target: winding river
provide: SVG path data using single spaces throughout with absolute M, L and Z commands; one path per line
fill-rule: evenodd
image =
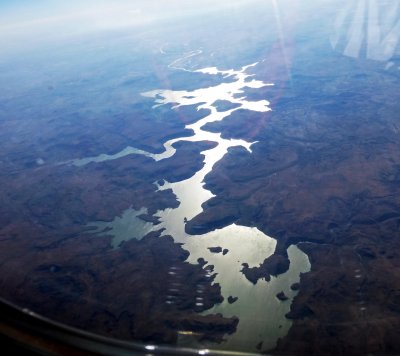
M 198 258 L 203 258 L 214 266 L 215 282 L 220 284 L 224 302 L 203 313 L 221 313 L 227 317 L 236 315 L 239 319 L 238 329 L 233 335 L 226 335 L 226 341 L 221 344 L 202 344 L 203 347 L 217 348 L 246 351 L 257 351 L 257 345 L 264 350 L 273 348 L 279 338 L 285 336 L 292 323 L 285 318 L 296 292 L 289 287 L 300 280 L 300 274 L 308 272 L 310 268 L 309 258 L 294 245 L 288 249 L 290 264 L 289 270 L 268 282 L 261 280 L 255 285 L 248 281 L 241 272 L 243 262 L 256 267 L 275 251 L 276 241 L 254 227 L 240 226 L 233 224 L 203 235 L 188 235 L 185 231 L 185 222 L 202 212 L 202 204 L 212 197 L 212 193 L 204 188 L 204 178 L 212 170 L 215 163 L 222 159 L 230 147 L 241 146 L 251 152 L 252 141 L 222 139 L 220 133 L 212 133 L 202 130 L 202 126 L 208 123 L 222 120 L 239 108 L 261 112 L 270 111 L 268 100 L 248 101 L 243 95 L 243 89 L 247 87 L 255 89 L 273 85 L 253 78 L 247 71 L 255 63 L 236 70 L 219 71 L 216 67 L 200 69 L 195 72 L 229 77 L 232 81 L 214 86 L 190 91 L 157 90 L 141 93 L 145 97 L 152 98 L 156 105 L 172 104 L 177 106 L 198 105 L 198 109 L 210 109 L 209 115 L 186 127 L 193 130 L 194 136 L 173 139 L 164 143 L 165 151 L 159 154 L 152 154 L 129 146 L 115 155 L 102 155 L 75 160 L 71 163 L 80 166 L 90 163 L 114 159 L 131 154 L 143 154 L 157 161 L 173 156 L 175 152 L 173 144 L 179 141 L 201 141 L 206 140 L 218 143 L 217 147 L 202 152 L 205 156 L 203 168 L 190 178 L 176 183 L 164 182 L 163 186 L 155 183 L 159 190 L 172 189 L 180 203 L 177 208 L 158 211 L 157 215 L 160 219 L 160 224 L 154 227 L 149 223 L 139 223 L 138 216 L 145 210 L 135 211 L 131 209 L 110 223 L 102 222 L 93 223 L 100 231 L 109 226 L 115 237 L 115 247 L 130 234 L 141 239 L 149 230 L 164 228 L 164 235 L 170 235 L 190 253 L 189 262 L 197 263 Z M 224 111 L 218 111 L 214 104 L 218 99 L 237 104 L 235 108 Z M 183 333 L 180 339 L 181 346 L 197 346 L 192 339 Z M 212 253 L 208 248 L 218 246 L 227 249 L 227 253 Z M 285 301 L 278 300 L 275 295 L 282 291 L 290 298 Z M 201 289 L 195 301 L 201 306 L 202 300 Z M 238 300 L 231 304 L 227 300 L 230 295 Z

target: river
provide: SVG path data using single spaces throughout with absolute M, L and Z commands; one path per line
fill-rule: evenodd
M 238 109 L 244 109 L 262 112 L 271 110 L 268 100 L 250 101 L 241 95 L 246 87 L 255 89 L 274 85 L 253 78 L 246 70 L 258 63 L 254 63 L 237 70 L 219 70 L 213 67 L 194 71 L 199 73 L 229 77 L 230 81 L 214 86 L 189 91 L 161 89 L 143 93 L 143 96 L 154 100 L 155 106 L 170 104 L 177 106 L 198 105 L 198 109 L 209 109 L 210 113 L 205 117 L 186 127 L 194 132 L 194 136 L 171 139 L 164 144 L 165 151 L 157 155 L 130 147 L 112 155 L 102 154 L 98 156 L 74 160 L 72 164 L 80 166 L 93 162 L 100 162 L 119 158 L 131 154 L 142 154 L 159 161 L 173 156 L 175 152 L 173 144 L 179 141 L 212 141 L 217 143 L 217 147 L 201 152 L 205 155 L 203 168 L 188 179 L 173 183 L 165 182 L 161 185 L 155 182 L 159 190 L 172 189 L 180 204 L 177 208 L 158 211 L 156 215 L 160 218 L 160 224 L 153 227 L 154 230 L 165 229 L 163 234 L 172 236 L 177 243 L 182 243 L 184 249 L 190 252 L 188 262 L 197 263 L 198 258 L 203 258 L 214 267 L 215 283 L 219 283 L 225 300 L 203 314 L 220 313 L 227 317 L 236 315 L 239 319 L 238 329 L 234 334 L 226 336 L 226 341 L 221 344 L 202 344 L 203 347 L 227 349 L 241 351 L 257 351 L 256 346 L 262 342 L 262 350 L 273 348 L 279 338 L 285 336 L 292 324 L 284 315 L 289 312 L 291 303 L 297 292 L 290 289 L 291 284 L 299 282 L 301 273 L 310 271 L 310 264 L 307 256 L 294 245 L 287 250 L 291 265 L 287 272 L 276 277 L 272 277 L 270 281 L 261 280 L 255 285 L 248 281 L 241 272 L 243 262 L 251 267 L 257 266 L 273 253 L 276 245 L 276 240 L 254 227 L 240 226 L 233 224 L 203 235 L 188 235 L 185 231 L 185 222 L 202 212 L 202 204 L 213 197 L 212 193 L 204 188 L 204 178 L 223 157 L 229 148 L 235 146 L 241 146 L 251 152 L 252 141 L 222 139 L 220 133 L 211 133 L 201 129 L 206 123 L 219 121 L 229 117 L 232 112 Z M 130 235 L 140 238 L 151 229 L 149 223 L 141 224 L 133 222 L 142 211 L 135 211 L 131 209 L 110 223 L 96 222 L 92 224 L 101 230 L 109 226 L 118 243 Z M 218 111 L 214 104 L 218 99 L 237 104 L 234 108 L 224 111 Z M 183 346 L 199 346 L 183 332 L 179 342 Z M 228 250 L 226 254 L 210 252 L 209 247 L 221 247 Z M 283 290 L 289 300 L 281 301 L 275 295 Z M 239 299 L 231 304 L 226 299 L 231 296 Z M 200 291 L 196 301 L 201 305 L 202 299 Z M 143 227 L 142 233 L 137 233 L 138 225 Z

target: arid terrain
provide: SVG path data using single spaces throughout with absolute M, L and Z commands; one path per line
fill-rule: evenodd
M 369 68 L 362 68 L 367 74 L 349 79 L 337 77 L 334 82 L 309 77 L 310 89 L 306 93 L 296 86 L 296 79 L 283 95 L 276 99 L 275 110 L 264 114 L 238 111 L 221 122 L 206 125 L 211 130 L 221 130 L 225 137 L 252 138 L 259 143 L 252 145 L 252 153 L 234 147 L 206 178 L 206 185 L 216 196 L 205 204 L 203 213 L 188 223 L 187 230 L 199 233 L 198 226 L 212 228 L 221 226 L 227 221 L 257 227 L 267 234 L 276 238 L 278 243 L 274 254 L 257 268 L 243 268 L 243 272 L 254 284 L 261 278 L 268 279 L 286 271 L 289 264 L 286 251 L 289 245 L 296 244 L 309 256 L 312 270 L 301 278 L 299 295 L 295 299 L 288 317 L 295 321 L 287 337 L 280 342 L 276 352 L 284 354 L 337 354 L 399 353 L 400 344 L 395 332 L 400 328 L 400 266 L 398 259 L 400 252 L 399 236 L 400 208 L 399 184 L 400 180 L 400 152 L 398 118 L 398 83 L 390 73 L 376 73 L 371 63 Z M 335 84 L 335 94 L 331 93 Z
M 203 165 L 201 152 L 216 145 L 210 142 L 176 144 L 177 153 L 174 157 L 156 164 L 152 159 L 138 155 L 132 155 L 113 161 L 79 167 L 68 164 L 55 165 L 51 162 L 71 149 L 60 144 L 60 151 L 50 150 L 54 156 L 46 156 L 50 162 L 38 160 L 44 152 L 38 152 L 33 142 L 25 139 L 26 155 L 17 154 L 20 144 L 7 142 L 9 151 L 3 150 L 3 169 L 1 173 L 2 192 L 0 243 L 1 247 L 0 282 L 3 297 L 22 307 L 30 308 L 36 312 L 79 328 L 118 338 L 167 343 L 175 343 L 180 332 L 193 332 L 197 339 L 220 340 L 225 333 L 234 331 L 238 320 L 217 315 L 200 316 L 198 313 L 223 300 L 218 284 L 212 284 L 214 277 L 200 265 L 191 265 L 185 261 L 189 254 L 167 236 L 159 237 L 159 232 L 151 233 L 139 241 L 134 239 L 123 243 L 118 249 L 112 249 L 111 236 L 95 234 L 89 223 L 96 221 L 110 221 L 128 208 L 139 209 L 146 205 L 148 215 L 142 218 L 154 220 L 151 216 L 158 210 L 176 206 L 178 202 L 170 190 L 158 191 L 153 183 L 167 178 L 171 182 L 189 177 Z M 103 143 L 110 144 L 114 140 L 121 143 L 107 128 L 98 128 L 90 133 L 101 135 Z M 42 134 L 49 146 L 58 139 L 50 129 Z M 142 138 L 144 133 L 133 128 L 130 138 Z M 78 143 L 81 139 L 79 130 L 74 132 Z M 196 305 L 197 297 L 202 297 L 202 306 Z M 159 135 L 170 135 L 167 129 Z M 46 144 L 40 148 L 46 151 Z
M 85 1 L 56 2 L 44 0 L 20 7 L 10 0 L 0 3 L 1 41 L 0 72 L 0 298 L 68 325 L 119 339 L 162 344 L 240 350 L 252 349 L 270 355 L 400 355 L 400 304 L 400 44 L 398 32 L 400 7 L 392 0 L 321 1 L 221 1 L 209 6 L 207 1 L 134 2 L 114 1 L 112 9 Z M 147 226 L 146 232 L 133 230 L 136 225 Z M 125 228 L 122 238 L 114 231 Z

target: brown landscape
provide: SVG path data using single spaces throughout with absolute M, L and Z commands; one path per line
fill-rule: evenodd
M 12 146 L 8 141 L 10 152 L 2 151 L 5 160 L 1 174 L 1 198 L 0 263 L 2 296 L 21 307 L 29 308 L 40 314 L 84 330 L 124 339 L 176 344 L 179 332 L 192 333 L 196 339 L 220 341 L 225 333 L 233 333 L 238 322 L 237 318 L 225 318 L 220 315 L 199 315 L 198 313 L 222 301 L 219 284 L 213 284 L 214 276 L 200 264 L 194 265 L 184 262 L 189 255 L 168 236 L 160 236 L 161 231 L 148 234 L 141 240 L 131 239 L 114 250 L 111 245 L 112 236 L 98 236 L 88 224 L 95 221 L 110 221 L 128 208 L 139 209 L 145 205 L 148 212 L 147 219 L 159 209 L 171 208 L 179 204 L 170 190 L 158 191 L 153 182 L 166 179 L 172 182 L 189 177 L 203 166 L 201 152 L 215 146 L 212 142 L 176 143 L 177 155 L 156 164 L 152 159 L 138 155 L 131 155 L 118 160 L 78 167 L 68 164 L 54 165 L 51 161 L 62 155 L 58 150 L 53 151 L 47 162 L 35 161 L 40 156 L 33 143 L 26 155 L 15 156 L 20 148 L 19 142 Z M 114 140 L 113 133 L 102 132 L 102 142 L 109 144 Z M 50 128 L 47 132 L 47 143 L 51 145 L 53 135 L 60 135 Z M 143 137 L 142 131 L 136 130 L 131 136 Z M 60 149 L 65 154 L 68 149 L 60 145 Z M 166 129 L 161 135 L 170 135 Z M 200 297 L 203 305 L 196 303 Z M 28 146 L 29 140 L 22 143 Z
M 310 85 L 310 91 L 291 96 L 296 89 L 296 82 L 292 83 L 293 87 L 275 101 L 275 110 L 266 114 L 238 112 L 221 122 L 206 125 L 211 131 L 221 130 L 224 137 L 246 138 L 261 141 L 252 146 L 252 154 L 240 148 L 233 148 L 206 178 L 206 185 L 216 196 L 205 204 L 204 212 L 186 224 L 187 231 L 200 234 L 199 226 L 211 228 L 222 226 L 225 221 L 256 227 L 278 240 L 275 253 L 256 269 L 244 266 L 243 272 L 254 284 L 261 278 L 268 279 L 288 270 L 287 247 L 295 243 L 310 257 L 311 271 L 301 276 L 300 291 L 287 315 L 294 323 L 287 336 L 277 344 L 276 354 L 332 355 L 399 354 L 400 346 L 397 331 L 400 327 L 400 285 L 399 240 L 400 206 L 399 185 L 400 181 L 397 83 L 389 73 L 376 80 L 378 75 L 372 72 L 358 80 L 356 72 L 353 79 L 337 78 L 335 83 L 308 79 L 317 86 Z M 336 85 L 336 94 L 325 101 L 332 85 Z M 321 92 L 316 101 L 311 101 L 316 90 Z M 261 128 L 255 133 L 254 126 Z
M 311 268 L 291 289 L 299 290 L 286 317 L 293 322 L 288 334 L 279 340 L 275 350 L 264 350 L 261 342 L 257 347 L 261 353 L 283 355 L 400 355 L 400 201 L 399 78 L 398 63 L 387 69 L 382 62 L 347 57 L 331 50 L 327 25 L 317 27 L 324 19 L 314 10 L 313 15 L 293 24 L 290 16 L 282 17 L 286 38 L 280 38 L 273 25 L 265 31 L 262 20 L 257 26 L 243 18 L 237 28 L 217 14 L 205 24 L 217 21 L 219 31 L 212 31 L 197 19 L 198 37 L 191 41 L 187 24 L 169 29 L 153 44 L 154 34 L 125 38 L 118 53 L 98 51 L 104 58 L 79 65 L 81 49 L 74 48 L 68 55 L 58 48 L 55 57 L 37 58 L 28 71 L 23 61 L 17 65 L 21 82 L 4 85 L 4 93 L 0 99 L 0 296 L 19 306 L 72 326 L 118 339 L 177 345 L 182 334 L 199 341 L 222 342 L 226 335 L 234 333 L 241 320 L 205 312 L 224 300 L 212 269 L 203 258 L 192 264 L 187 263 L 189 253 L 170 236 L 157 229 L 157 211 L 176 207 L 180 204 L 171 189 L 157 190 L 157 184 L 186 180 L 203 167 L 203 151 L 216 147 L 214 142 L 178 142 L 175 156 L 157 162 L 143 155 L 132 154 L 118 159 L 78 166 L 72 164 L 74 159 L 116 154 L 128 146 L 154 153 L 162 152 L 164 143 L 172 138 L 192 136 L 193 132 L 184 127 L 208 115 L 208 110 L 197 110 L 197 105 L 176 108 L 172 105 L 154 106 L 154 102 L 139 93 L 159 88 L 180 90 L 204 88 L 233 80 L 221 75 L 209 75 L 169 66 L 178 59 L 193 58 L 177 64 L 195 68 L 222 63 L 221 70 L 259 62 L 247 72 L 272 86 L 244 90 L 240 95 L 251 101 L 268 100 L 272 110 L 264 113 L 238 109 L 222 121 L 205 124 L 203 129 L 221 134 L 223 138 L 242 139 L 253 143 L 251 151 L 233 146 L 205 178 L 205 187 L 216 196 L 203 204 L 203 213 L 184 223 L 188 234 L 200 235 L 233 223 L 257 228 L 277 241 L 275 253 L 255 268 L 243 263 L 242 273 L 253 284 L 262 283 L 286 272 L 289 267 L 288 248 L 295 244 L 309 257 Z M 128 209 L 138 210 L 144 207 L 148 210 L 140 218 L 155 224 L 155 230 L 139 239 L 132 238 L 114 247 L 111 231 L 96 231 L 95 222 L 110 222 Z M 216 99 L 214 105 L 220 112 L 235 108 L 235 103 Z M 232 252 L 222 246 L 209 245 L 209 252 L 229 257 Z M 182 44 L 162 45 L 180 31 Z M 14 70 L 14 62 L 5 60 L 0 67 L 9 74 Z M 55 79 L 35 70 L 48 65 Z M 280 303 L 289 303 L 288 297 L 282 291 L 276 295 Z M 138 47 L 128 55 L 125 49 L 137 43 Z M 229 304 L 237 303 L 237 297 L 232 295 L 227 298 Z M 112 40 L 92 39 L 99 46 Z M 199 57 L 189 56 L 201 47 Z M 252 31 L 246 34 L 241 28 L 245 25 Z M 77 61 L 69 68 L 68 58 Z M 237 47 L 237 36 L 244 44 Z M 127 57 L 118 62 L 119 53 Z

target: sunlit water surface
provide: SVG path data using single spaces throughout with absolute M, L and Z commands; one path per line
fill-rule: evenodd
M 156 215 L 160 218 L 160 224 L 154 226 L 147 222 L 141 222 L 137 216 L 144 213 L 145 209 L 137 211 L 130 209 L 111 222 L 95 222 L 91 224 L 101 231 L 114 235 L 114 248 L 128 238 L 141 238 L 150 231 L 165 228 L 163 235 L 170 235 L 190 253 L 188 261 L 194 263 L 200 258 L 204 258 L 215 270 L 209 274 L 217 273 L 215 282 L 220 284 L 224 302 L 203 313 L 222 313 L 225 317 L 236 316 L 240 319 L 237 330 L 233 335 L 226 335 L 225 340 L 222 344 L 204 343 L 200 346 L 216 348 L 250 351 L 257 351 L 256 347 L 261 341 L 263 350 L 273 348 L 279 338 L 285 336 L 292 324 L 284 315 L 289 312 L 291 303 L 297 292 L 290 289 L 291 284 L 299 282 L 301 273 L 310 271 L 310 264 L 307 256 L 294 245 L 288 249 L 290 264 L 289 270 L 268 282 L 261 280 L 255 286 L 245 278 L 241 271 L 243 263 L 247 263 L 250 267 L 257 266 L 275 251 L 276 241 L 254 227 L 240 226 L 233 224 L 203 235 L 188 235 L 185 231 L 185 222 L 202 212 L 202 204 L 212 197 L 212 193 L 204 188 L 204 178 L 212 170 L 215 163 L 222 159 L 230 147 L 241 146 L 251 152 L 252 141 L 222 139 L 220 133 L 211 133 L 201 129 L 206 123 L 220 121 L 239 108 L 260 112 L 270 111 L 268 100 L 249 101 L 241 95 L 246 87 L 255 89 L 273 85 L 253 78 L 245 72 L 257 62 L 237 70 L 220 71 L 216 67 L 200 69 L 195 72 L 228 77 L 234 81 L 206 88 L 201 88 L 191 91 L 158 90 L 142 93 L 143 96 L 154 99 L 155 106 L 170 104 L 175 106 L 198 105 L 198 109 L 210 109 L 209 115 L 186 127 L 194 132 L 194 136 L 171 139 L 164 144 L 165 150 L 159 154 L 152 154 L 130 146 L 113 155 L 102 154 L 98 156 L 74 160 L 70 163 L 80 166 L 93 162 L 99 162 L 116 159 L 131 154 L 140 154 L 153 158 L 156 162 L 173 156 L 176 151 L 173 144 L 179 141 L 212 141 L 218 143 L 217 147 L 202 152 L 205 156 L 203 168 L 188 179 L 174 183 L 165 182 L 161 185 L 155 183 L 159 190 L 172 189 L 180 204 L 177 208 L 158 211 Z M 213 104 L 218 100 L 224 100 L 238 105 L 233 109 L 219 112 Z M 183 346 L 198 346 L 194 340 L 183 332 L 179 342 Z M 230 250 L 226 253 L 212 253 L 208 248 L 218 246 Z M 282 290 L 290 299 L 282 302 L 275 297 Z M 200 307 L 202 303 L 201 290 L 196 301 Z M 238 300 L 231 304 L 227 300 L 230 295 Z

